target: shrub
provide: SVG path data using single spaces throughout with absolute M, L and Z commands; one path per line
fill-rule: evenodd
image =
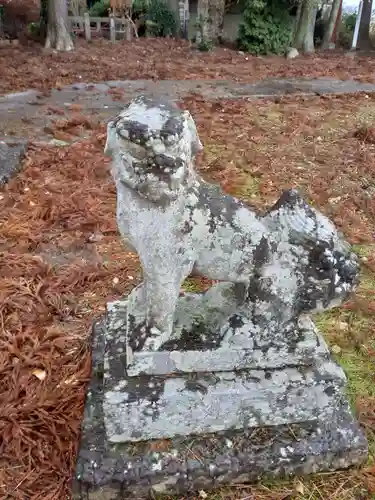
M 243 15 L 243 21 L 239 28 L 239 34 L 237 42 L 240 49 L 257 55 L 276 54 L 284 53 L 291 41 L 292 35 L 292 19 L 288 12 L 288 8 L 281 2 L 277 0 L 246 0 Z
M 153 36 L 158 36 L 162 37 L 175 35 L 177 30 L 177 20 L 175 14 L 163 0 L 134 0 L 132 7 L 132 17 L 134 21 L 141 18 L 145 18 L 148 33 Z M 110 6 L 109 0 L 100 0 L 91 7 L 89 11 L 90 16 L 95 17 L 107 17 Z
M 201 52 L 208 52 L 212 50 L 214 45 L 212 41 L 207 40 L 203 40 L 201 41 L 200 41 L 197 47 Z
M 170 8 L 164 0 L 151 0 L 150 1 L 147 7 L 146 20 L 147 31 L 150 35 L 162 37 L 173 36 L 177 33 L 177 20 L 174 12 Z
M 98 2 L 94 3 L 90 9 L 89 10 L 89 15 L 93 17 L 106 17 L 108 16 L 108 12 L 110 8 L 110 1 L 108 0 L 99 0 Z
M 27 28 L 29 23 L 38 21 L 39 17 L 39 6 L 37 0 L 0 0 L 2 14 L 1 12 L 4 34 L 11 38 L 24 37 L 27 33 Z
M 32 22 L 28 24 L 28 32 L 31 36 L 36 37 L 38 37 L 40 34 L 41 25 L 40 21 L 35 21 L 37 22 Z
M 351 48 L 352 41 L 356 22 L 357 15 L 354 11 L 354 13 L 344 13 L 342 17 L 341 23 L 338 34 L 338 41 L 339 45 L 345 48 Z

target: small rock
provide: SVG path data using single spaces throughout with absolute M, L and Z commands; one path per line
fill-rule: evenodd
M 246 54 L 242 51 L 238 51 L 238 54 L 242 56 L 243 56 Z
M 341 201 L 342 197 L 338 196 L 339 197 L 333 197 L 328 199 L 329 203 L 334 204 L 335 204 Z
M 98 233 L 93 233 L 89 235 L 88 240 L 91 243 L 100 242 L 104 237 L 105 236 L 101 233 L 100 233 L 96 232 Z
M 338 325 L 339 329 L 342 331 L 347 331 L 349 328 L 349 324 L 347 323 L 348 322 L 340 321 Z
M 341 353 L 341 349 L 340 346 L 336 345 L 333 345 L 331 348 L 331 352 L 334 354 L 339 354 Z
M 293 59 L 299 56 L 299 53 L 297 49 L 295 48 L 291 48 L 287 51 L 286 56 L 286 58 L 290 60 L 291 59 Z
M 41 381 L 43 381 L 46 377 L 46 372 L 44 370 L 36 369 L 32 371 L 32 374 Z
M 57 139 L 53 139 L 48 143 L 51 145 L 61 147 L 69 145 L 69 143 L 68 142 Z
M 15 138 L 6 141 L 0 140 L 0 186 L 1 186 L 7 183 L 9 179 L 18 173 L 22 166 L 22 161 L 24 157 L 27 150 L 28 144 L 27 139 L 20 139 Z

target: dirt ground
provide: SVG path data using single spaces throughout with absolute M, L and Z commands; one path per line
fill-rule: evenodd
M 0 393 L 3 397 L 0 412 L 0 499 L 35 500 L 61 500 L 69 497 L 90 362 L 88 335 L 94 317 L 103 313 L 107 301 L 127 294 L 141 277 L 137 257 L 122 246 L 118 236 L 115 219 L 115 191 L 108 172 L 108 160 L 102 156 L 106 129 L 97 117 L 75 104 L 47 110 L 56 118 L 45 133 L 61 142 L 60 147 L 31 143 L 23 172 L 0 192 Z M 370 459 L 365 468 L 347 473 L 324 474 L 307 479 L 222 490 L 201 498 L 256 500 L 354 500 L 375 498 L 375 391 L 374 386 L 375 330 L 375 127 L 375 99 L 371 94 L 352 97 L 279 97 L 273 102 L 262 100 L 208 100 L 194 93 L 182 102 L 194 114 L 205 148 L 198 165 L 202 175 L 261 210 L 271 205 L 285 188 L 295 186 L 313 203 L 333 219 L 353 244 L 362 261 L 362 285 L 355 297 L 345 308 L 315 318 L 348 376 L 351 402 L 370 442 Z M 221 47 L 207 54 L 193 50 L 184 41 L 148 40 L 112 45 L 107 41 L 79 42 L 73 55 L 42 51 L 37 45 L 0 47 L 0 94 L 33 88 L 45 92 L 73 83 L 131 79 L 174 80 L 225 79 L 236 82 L 253 82 L 272 77 L 330 77 L 375 83 L 375 57 L 349 57 L 342 52 L 322 53 L 289 61 L 282 57 L 258 58 Z M 7 127 L 34 137 L 35 122 L 17 119 Z M 205 280 L 188 279 L 185 289 L 201 289 L 210 285 Z
M 78 39 L 75 53 L 45 52 L 39 45 L 30 42 L 28 46 L 8 46 L 0 47 L 0 95 L 30 88 L 46 90 L 77 82 L 96 82 L 112 80 L 133 80 L 137 79 L 172 80 L 225 79 L 242 82 L 252 82 L 272 77 L 334 77 L 338 79 L 357 79 L 364 82 L 375 82 L 375 60 L 374 56 L 350 57 L 341 51 L 336 51 L 317 54 L 288 61 L 283 57 L 256 57 L 222 47 L 207 53 L 195 50 L 186 42 L 164 39 L 141 39 L 131 42 L 120 42 L 114 45 L 104 40 L 97 40 L 89 44 Z
M 108 160 L 102 155 L 106 129 L 83 115 L 74 119 L 61 117 L 57 134 L 82 135 L 82 130 L 88 138 L 64 147 L 30 146 L 22 173 L 0 192 L 0 316 L 1 321 L 0 378 L 1 405 L 0 410 L 0 499 L 61 500 L 69 497 L 90 362 L 88 335 L 94 317 L 103 313 L 107 301 L 127 294 L 141 277 L 137 257 L 122 246 L 118 236 L 115 219 L 115 190 L 108 173 Z M 342 309 L 316 318 L 318 323 L 349 378 L 349 392 L 353 406 L 370 442 L 370 459 L 365 469 L 342 473 L 325 474 L 306 479 L 225 490 L 201 497 L 209 499 L 278 500 L 348 500 L 373 499 L 375 494 L 375 386 L 374 381 L 375 333 L 375 130 L 372 126 L 375 118 L 375 98 L 368 96 L 345 97 L 279 98 L 275 101 L 218 100 L 210 102 L 197 95 L 191 95 L 182 102 L 196 120 L 205 150 L 199 161 L 200 172 L 208 180 L 219 182 L 225 190 L 263 210 L 272 204 L 284 188 L 297 187 L 309 201 L 328 214 L 343 231 L 363 260 L 362 285 L 354 299 Z M 185 284 L 188 289 L 205 287 L 208 283 L 190 280 Z M 32 74 L 26 86 L 38 80 Z

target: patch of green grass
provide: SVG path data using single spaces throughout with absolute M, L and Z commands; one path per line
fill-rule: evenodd
M 360 258 L 367 258 L 371 256 L 371 255 L 375 253 L 375 245 L 354 245 L 353 244 L 352 249 Z
M 375 347 L 374 328 L 374 318 L 365 311 L 355 308 L 351 309 L 335 309 L 315 317 L 315 323 L 324 336 L 333 351 L 335 359 L 342 367 L 347 377 L 347 392 L 353 412 L 362 407 L 366 408 L 368 402 L 375 401 L 375 360 L 369 353 Z M 375 290 L 375 274 L 362 268 L 362 278 L 357 294 L 360 298 L 365 298 Z M 375 459 L 375 435 L 368 431 L 367 436 L 369 444 L 369 462 L 373 463 Z M 367 258 L 373 250 L 373 246 L 354 246 L 353 250 L 361 257 Z
M 347 392 L 353 406 L 357 398 L 366 397 L 375 397 L 374 369 L 375 367 L 374 362 L 363 352 L 352 350 L 353 351 L 345 350 L 340 353 L 336 358 L 346 373 L 348 379 Z
M 369 101 L 367 106 L 361 106 L 358 110 L 354 117 L 356 122 L 358 126 L 373 126 L 373 125 L 375 121 L 375 105 L 373 101 L 371 101 L 373 100 Z
M 202 292 L 204 288 L 200 282 L 200 281 L 194 278 L 187 278 L 182 285 L 182 287 L 186 292 L 191 293 L 198 293 Z
M 210 164 L 219 158 L 223 155 L 226 149 L 226 147 L 224 144 L 220 144 L 215 142 L 211 143 L 208 143 L 204 145 L 204 164 L 208 165 Z
M 260 182 L 258 178 L 253 177 L 249 175 L 244 176 L 244 181 L 236 190 L 235 195 L 240 198 L 245 199 L 249 199 L 257 197 L 259 194 L 259 188 Z

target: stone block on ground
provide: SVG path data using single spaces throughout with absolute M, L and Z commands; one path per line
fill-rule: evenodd
M 290 60 L 293 59 L 297 58 L 299 55 L 299 53 L 297 49 L 295 48 L 290 48 L 287 50 L 286 57 L 286 58 Z
M 10 138 L 2 139 L 0 137 L 0 186 L 6 184 L 14 175 L 20 171 L 23 159 L 27 150 L 28 144 L 28 140 L 24 138 L 16 139 L 17 138 L 8 139 Z
M 151 498 L 152 492 L 178 495 L 203 489 L 207 491 L 230 484 L 256 482 L 260 477 L 279 478 L 321 472 L 327 472 L 363 464 L 367 457 L 367 442 L 358 424 L 353 418 L 343 392 L 333 395 L 334 382 L 326 380 L 328 405 L 324 414 L 316 413 L 314 417 L 305 420 L 268 426 L 259 425 L 242 429 L 234 429 L 201 435 L 179 436 L 169 439 L 117 443 L 109 441 L 106 431 L 103 404 L 105 400 L 104 382 L 105 320 L 96 322 L 93 331 L 93 357 L 92 376 L 87 395 L 80 447 L 73 487 L 73 500 L 113 500 Z

